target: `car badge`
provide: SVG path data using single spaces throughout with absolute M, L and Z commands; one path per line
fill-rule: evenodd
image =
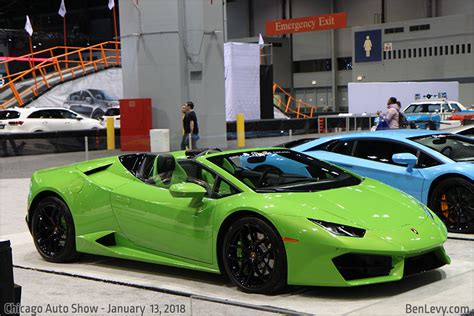
M 418 235 L 419 234 L 417 230 L 414 228 L 409 229 L 415 234 Z

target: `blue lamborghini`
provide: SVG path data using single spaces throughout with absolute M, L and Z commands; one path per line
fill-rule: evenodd
M 422 130 L 386 130 L 374 132 L 362 132 L 329 136 L 314 140 L 297 146 L 292 149 L 335 164 L 355 173 L 378 180 L 408 193 L 430 207 L 445 223 L 450 232 L 474 233 L 474 139 L 468 137 L 442 132 Z M 387 196 L 387 203 L 391 203 L 391 197 Z

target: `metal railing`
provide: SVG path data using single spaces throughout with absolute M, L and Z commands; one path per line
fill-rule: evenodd
M 273 85 L 273 91 L 274 105 L 278 107 L 281 111 L 297 118 L 311 118 L 315 117 L 318 107 L 305 102 L 300 99 L 295 98 L 275 82 Z
M 86 47 L 71 47 L 59 46 L 50 48 L 29 54 L 9 59 L 0 63 L 0 67 L 5 67 L 6 76 L 3 77 L 4 83 L 0 87 L 0 93 L 1 99 L 0 108 L 5 108 L 13 106 L 22 106 L 30 100 L 40 95 L 41 93 L 57 84 L 77 77 L 85 74 L 121 64 L 120 50 L 119 48 L 120 42 L 113 41 L 110 41 Z M 29 69 L 20 71 L 15 73 L 9 71 L 14 68 L 13 63 L 20 63 L 29 62 Z

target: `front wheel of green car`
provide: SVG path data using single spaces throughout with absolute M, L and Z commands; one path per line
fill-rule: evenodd
M 75 233 L 73 220 L 68 207 L 61 199 L 53 196 L 49 196 L 38 202 L 32 211 L 32 219 L 31 223 L 32 235 L 34 240 L 35 246 L 42 257 L 46 260 L 52 262 L 68 262 L 72 261 L 78 257 L 75 246 Z
M 222 244 L 222 260 L 226 273 L 233 283 L 239 287 L 242 291 L 250 293 L 270 294 L 278 291 L 286 286 L 287 276 L 287 266 L 286 255 L 282 239 L 272 226 L 260 218 L 252 217 L 244 217 L 235 221 L 228 229 Z

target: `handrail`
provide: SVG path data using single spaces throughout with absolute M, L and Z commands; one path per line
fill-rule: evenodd
M 296 118 L 313 118 L 318 109 L 317 106 L 304 102 L 303 100 L 294 98 L 291 94 L 284 90 L 281 86 L 274 82 L 273 87 L 274 103 L 282 112 L 296 115 Z M 287 98 L 286 102 L 282 102 L 281 93 Z
M 4 84 L 0 86 L 0 93 L 10 90 L 12 97 L 1 104 L 0 108 L 5 108 L 11 105 L 23 106 L 28 95 L 38 96 L 41 88 L 48 89 L 59 82 L 63 82 L 68 75 L 73 78 L 80 74 L 84 75 L 89 71 L 95 71 L 100 67 L 106 68 L 112 66 L 117 66 L 121 64 L 121 59 L 117 48 L 111 48 L 112 45 L 118 47 L 119 42 L 111 41 L 105 42 L 86 47 L 74 47 L 58 46 L 18 57 L 30 63 L 30 69 L 24 70 L 11 74 L 9 72 L 9 65 L 14 62 L 21 62 L 15 58 L 7 61 L 0 62 L 0 66 L 4 65 L 7 72 L 7 76 L 3 77 Z M 40 54 L 45 54 L 50 55 L 43 61 L 35 64 L 31 59 Z M 55 54 L 59 50 L 65 53 Z M 25 82 L 26 77 L 31 81 Z

